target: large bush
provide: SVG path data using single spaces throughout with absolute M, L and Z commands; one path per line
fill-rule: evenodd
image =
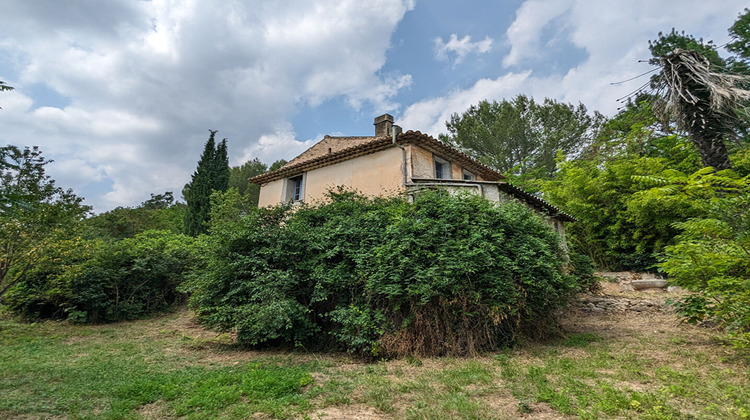
M 243 206 L 237 192 L 231 191 L 216 197 L 206 260 L 207 270 L 189 282 L 185 290 L 192 293 L 191 303 L 202 321 L 216 329 L 236 331 L 240 342 L 251 346 L 290 345 L 346 350 L 366 355 L 441 354 L 467 354 L 509 345 L 521 331 L 537 331 L 577 288 L 574 278 L 562 275 L 561 269 L 564 259 L 557 234 L 537 215 L 519 203 L 493 204 L 478 196 L 455 197 L 439 192 L 423 192 L 412 204 L 400 199 L 367 199 L 348 192 L 331 193 L 328 205 L 256 209 Z
M 730 169 L 713 174 L 710 167 L 682 179 L 665 179 L 673 182 L 665 187 L 652 189 L 654 194 L 673 194 L 699 197 L 706 210 L 706 215 L 675 224 L 681 231 L 675 244 L 667 247 L 660 266 L 670 277 L 671 282 L 694 293 L 676 302 L 678 311 L 685 321 L 692 323 L 710 321 L 726 329 L 733 344 L 739 348 L 750 349 L 750 177 L 740 178 Z
M 163 231 L 148 231 L 123 240 L 83 240 L 79 238 L 72 238 L 50 243 L 34 267 L 25 273 L 18 284 L 8 292 L 6 302 L 10 311 L 29 318 L 65 318 L 78 322 L 103 322 L 135 319 L 167 308 L 186 299 L 177 289 L 194 260 L 192 238 Z

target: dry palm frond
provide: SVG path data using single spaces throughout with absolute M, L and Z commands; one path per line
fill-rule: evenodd
M 661 110 L 676 117 L 684 128 L 688 129 L 692 126 L 698 125 L 705 128 L 707 121 L 712 119 L 719 115 L 731 120 L 736 118 L 734 110 L 741 107 L 742 103 L 750 99 L 750 90 L 743 89 L 743 85 L 750 83 L 750 77 L 742 75 L 716 72 L 712 70 L 708 59 L 694 51 L 677 49 L 661 58 L 662 71 L 654 86 L 656 90 L 666 101 Z M 711 113 L 715 116 L 706 115 Z

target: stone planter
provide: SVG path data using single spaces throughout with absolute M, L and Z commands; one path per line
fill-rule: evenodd
M 631 284 L 630 284 L 633 289 L 638 290 L 656 288 L 665 289 L 668 285 L 667 280 L 661 279 L 639 279 L 637 280 L 632 280 Z

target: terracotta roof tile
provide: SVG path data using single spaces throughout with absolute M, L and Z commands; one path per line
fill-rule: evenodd
M 343 137 L 335 137 L 326 135 L 324 138 L 301 154 L 293 159 L 281 168 L 291 166 L 301 162 L 314 159 L 330 153 L 335 153 L 347 148 L 360 145 L 371 141 L 377 138 L 373 136 Z
M 278 170 L 262 174 L 250 179 L 250 183 L 263 184 L 279 179 L 294 176 L 306 171 L 330 165 L 364 155 L 380 151 L 394 146 L 390 137 L 326 137 Z M 463 153 L 421 132 L 411 130 L 397 135 L 397 143 L 402 144 L 415 144 L 454 161 L 489 181 L 494 181 L 505 179 L 500 173 L 489 167 L 480 163 Z M 332 153 L 327 153 L 330 146 Z

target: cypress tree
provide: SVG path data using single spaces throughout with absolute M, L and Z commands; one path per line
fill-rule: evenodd
M 212 180 L 212 188 L 221 191 L 225 191 L 228 189 L 229 183 L 230 170 L 228 161 L 227 140 L 223 139 L 217 146 L 215 155 L 214 156 L 214 166 L 215 170 L 213 179 Z
M 185 220 L 185 233 L 193 237 L 206 232 L 208 222 L 210 218 L 210 196 L 214 190 L 226 191 L 228 187 L 229 171 L 226 138 L 217 147 L 215 139 L 216 130 L 209 130 L 210 136 L 205 145 L 196 170 L 192 176 L 191 182 L 185 185 L 183 192 L 187 205 Z

